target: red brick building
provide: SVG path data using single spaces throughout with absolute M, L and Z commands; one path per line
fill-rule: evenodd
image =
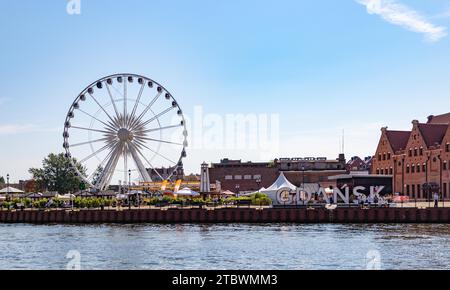
M 335 185 L 335 181 L 329 181 L 327 177 L 346 173 L 345 167 L 346 163 L 345 156 L 341 153 L 338 158 L 333 160 L 319 157 L 319 158 L 310 157 L 306 158 L 286 158 L 276 159 L 270 162 L 243 162 L 239 160 L 222 159 L 220 163 L 213 163 L 209 168 L 210 183 L 214 184 L 218 180 L 223 190 L 229 190 L 235 192 L 255 191 L 263 187 L 267 188 L 272 185 L 279 176 L 280 172 L 284 172 L 287 179 L 292 183 L 297 186 L 303 183 L 318 183 L 323 186 Z
M 412 121 L 412 127 L 411 131 L 395 131 L 389 130 L 385 127 L 381 129 L 381 137 L 375 154 L 372 163 L 372 174 L 393 175 L 393 190 L 402 194 L 407 195 L 412 198 L 424 199 L 430 194 L 423 189 L 424 185 L 435 185 L 443 198 L 450 198 L 450 113 L 442 115 L 428 117 L 427 123 L 421 123 L 416 120 Z

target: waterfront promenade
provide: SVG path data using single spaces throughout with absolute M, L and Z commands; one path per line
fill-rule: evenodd
M 34 223 L 38 224 L 55 223 L 185 223 L 450 223 L 450 207 L 426 208 L 401 207 L 389 208 L 369 208 L 363 209 L 359 208 L 345 207 L 329 210 L 325 208 L 282 208 L 262 208 L 258 207 L 240 208 L 147 208 L 98 209 L 81 209 L 76 210 L 64 209 L 30 210 L 6 210 L 0 211 L 0 223 Z

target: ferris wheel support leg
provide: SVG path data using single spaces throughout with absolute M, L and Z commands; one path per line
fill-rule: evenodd
M 98 183 L 98 189 L 103 190 L 104 190 L 106 186 L 110 181 L 112 178 L 114 170 L 116 167 L 120 156 L 121 146 L 117 146 L 114 150 L 114 152 L 109 160 L 102 173 Z
M 148 172 L 143 163 L 139 157 L 134 147 L 135 146 L 131 146 L 129 147 L 133 160 L 135 161 L 136 167 L 137 167 L 142 178 L 144 182 L 151 182 L 152 180 Z

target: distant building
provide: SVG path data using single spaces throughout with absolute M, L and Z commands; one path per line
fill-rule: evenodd
M 428 198 L 430 193 L 423 188 L 432 188 L 437 191 L 445 198 L 449 198 L 450 180 L 450 113 L 437 116 L 430 116 L 427 123 L 421 123 L 416 120 L 412 121 L 412 129 L 409 131 L 396 131 L 390 130 L 386 127 L 381 129 L 381 133 L 380 140 L 373 159 L 372 173 L 382 175 L 393 175 L 393 191 L 407 195 L 412 198 Z
M 243 162 L 239 160 L 222 159 L 219 163 L 212 163 L 209 168 L 210 183 L 220 182 L 222 190 L 229 190 L 235 192 L 239 192 L 256 191 L 263 187 L 267 188 L 275 182 L 282 171 L 290 182 L 297 186 L 303 183 L 319 183 L 324 186 L 328 186 L 330 182 L 327 177 L 346 173 L 346 162 L 344 154 L 340 154 L 337 159 L 332 160 L 322 157 L 316 158 L 312 157 L 302 158 L 282 158 L 267 162 Z
M 184 172 L 183 165 L 181 162 L 180 164 L 175 170 L 175 167 L 171 167 L 165 168 L 166 167 L 151 169 L 147 169 L 151 178 L 153 182 L 157 182 L 165 180 L 172 174 L 172 175 L 169 180 L 173 182 L 179 179 L 183 180 L 184 178 Z M 162 177 L 163 179 L 160 178 Z
M 347 162 L 346 166 L 346 170 L 349 172 L 355 172 L 359 171 L 364 172 L 371 172 L 372 158 L 371 156 L 367 157 L 364 158 L 364 160 L 357 156 L 354 156 Z

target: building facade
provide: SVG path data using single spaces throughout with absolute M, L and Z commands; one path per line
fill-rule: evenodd
M 229 190 L 235 192 L 240 192 L 257 191 L 263 187 L 267 188 L 273 184 L 282 171 L 290 182 L 297 186 L 303 183 L 318 183 L 325 187 L 336 183 L 328 180 L 329 176 L 345 173 L 346 160 L 344 154 L 340 154 L 338 158 L 334 160 L 319 157 L 319 158 L 308 157 L 306 158 L 284 158 L 276 159 L 270 162 L 243 162 L 239 160 L 222 159 L 219 163 L 212 163 L 209 168 L 210 183 L 215 183 L 219 182 L 222 190 Z
M 432 186 L 446 199 L 450 197 L 450 113 L 442 115 L 428 117 L 427 123 L 421 123 L 416 120 L 412 121 L 412 127 L 411 131 L 392 131 L 385 127 L 381 129 L 381 137 L 375 154 L 372 161 L 372 173 L 379 175 L 391 175 L 393 178 L 393 192 L 397 192 L 410 197 L 420 199 L 430 198 L 430 192 L 425 188 Z

